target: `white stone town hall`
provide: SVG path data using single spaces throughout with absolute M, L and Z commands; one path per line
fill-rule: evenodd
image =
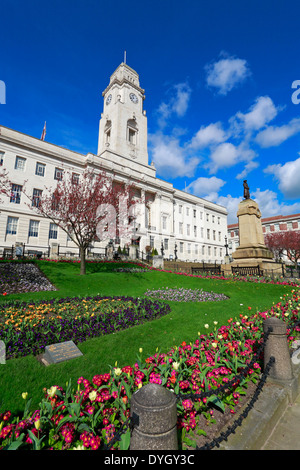
M 152 203 L 147 205 L 144 215 L 136 220 L 136 234 L 138 238 L 138 250 L 145 253 L 146 246 L 155 247 L 160 255 L 162 246 L 164 257 L 182 260 L 213 262 L 223 262 L 225 254 L 224 244 L 227 233 L 227 210 L 221 206 L 174 188 L 172 184 L 157 178 L 155 166 L 148 163 L 147 138 L 147 117 L 143 106 L 145 97 L 144 91 L 140 86 L 138 74 L 124 62 L 111 75 L 109 84 L 102 94 L 104 100 L 99 129 L 98 150 L 97 155 L 90 153 L 84 155 L 55 145 L 43 140 L 0 126 L 0 165 L 7 170 L 12 186 L 11 196 L 2 196 L 0 215 L 0 257 L 4 250 L 23 243 L 25 252 L 37 250 L 46 255 L 56 255 L 58 249 L 60 255 L 78 254 L 78 249 L 65 232 L 47 219 L 38 216 L 27 206 L 28 202 L 21 191 L 26 180 L 26 191 L 38 197 L 45 187 L 55 186 L 55 181 L 61 177 L 62 171 L 66 170 L 79 175 L 86 169 L 91 169 L 95 172 L 103 171 L 121 181 L 131 180 L 142 196 Z M 91 254 L 96 255 L 102 253 L 109 240 L 94 242 L 91 247 Z M 129 240 L 121 240 L 120 244 L 122 248 Z

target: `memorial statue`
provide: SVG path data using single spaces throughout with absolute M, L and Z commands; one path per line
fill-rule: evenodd
M 250 196 L 249 187 L 247 183 L 247 180 L 244 180 L 243 184 L 244 190 L 244 198 L 246 199 L 250 199 Z

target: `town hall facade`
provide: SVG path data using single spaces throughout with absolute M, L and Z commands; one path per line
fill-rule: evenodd
M 154 163 L 149 164 L 147 145 L 147 119 L 144 107 L 145 91 L 141 88 L 138 74 L 124 62 L 111 75 L 109 84 L 103 92 L 103 111 L 100 119 L 97 155 L 90 153 L 84 155 L 10 129 L 0 125 L 0 165 L 8 171 L 8 176 L 12 184 L 11 196 L 2 196 L 0 215 L 0 256 L 3 251 L 19 246 L 28 251 L 38 251 L 48 256 L 61 255 L 69 256 L 78 254 L 78 249 L 65 232 L 47 219 L 40 217 L 30 208 L 22 190 L 26 180 L 26 191 L 37 198 L 47 186 L 55 187 L 56 180 L 60 179 L 65 170 L 80 176 L 87 168 L 96 173 L 104 172 L 119 181 L 130 181 L 137 189 L 138 195 L 143 201 L 147 201 L 142 215 L 138 214 L 135 223 L 135 243 L 140 253 L 146 253 L 146 247 L 154 248 L 167 259 L 212 262 L 223 262 L 225 254 L 224 242 L 227 231 L 227 211 L 224 207 L 177 189 L 172 184 L 157 177 Z M 109 240 L 92 243 L 89 253 L 94 256 L 100 255 L 108 244 Z M 131 245 L 132 240 L 112 240 L 115 248 Z

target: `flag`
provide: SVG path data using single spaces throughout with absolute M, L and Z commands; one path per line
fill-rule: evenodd
M 41 140 L 45 141 L 43 140 L 45 140 L 46 132 L 46 122 L 45 122 L 41 137 Z

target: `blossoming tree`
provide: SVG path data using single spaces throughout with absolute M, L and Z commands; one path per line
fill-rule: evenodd
M 68 234 L 71 240 L 78 246 L 80 254 L 80 274 L 86 274 L 86 251 L 90 244 L 96 240 L 112 239 L 118 237 L 130 237 L 130 225 L 127 220 L 130 209 L 138 201 L 133 185 L 129 183 L 117 182 L 103 172 L 97 173 L 87 169 L 81 176 L 64 170 L 55 188 L 48 188 L 39 195 L 37 199 L 30 198 L 30 207 L 40 215 L 49 219 Z
M 281 258 L 281 255 L 285 253 L 289 260 L 293 262 L 297 267 L 297 264 L 300 259 L 300 230 L 289 230 L 285 231 L 270 233 L 265 236 L 265 243 L 268 248 L 273 251 L 277 258 Z
M 0 173 L 0 202 L 2 202 L 2 200 L 1 196 L 4 195 L 10 195 L 11 189 L 11 183 L 8 177 L 8 173 L 4 168 Z

